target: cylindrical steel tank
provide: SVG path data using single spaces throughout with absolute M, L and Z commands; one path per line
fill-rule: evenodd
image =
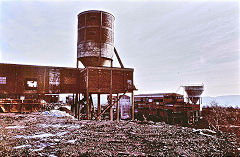
M 77 54 L 77 59 L 80 60 L 85 67 L 90 66 L 110 66 L 111 64 L 114 51 L 114 33 L 113 29 L 114 25 L 114 17 L 112 14 L 102 11 L 94 10 L 90 10 L 92 11 L 87 11 L 81 12 L 78 16 L 78 31 Z

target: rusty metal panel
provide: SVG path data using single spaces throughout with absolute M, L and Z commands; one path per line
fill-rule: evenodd
M 87 67 L 85 71 L 84 69 L 80 74 L 80 80 L 85 80 L 85 82 L 81 82 L 81 92 L 87 91 L 86 90 L 88 85 L 88 91 L 91 93 L 124 93 L 125 91 L 129 91 L 135 90 L 129 85 L 133 83 L 133 69 L 112 68 L 102 67 Z M 112 81 L 112 89 L 111 86 L 111 79 Z
M 86 84 L 87 86 L 87 78 L 88 80 L 87 73 L 87 69 L 86 68 L 81 70 L 80 69 L 79 78 L 79 82 L 78 80 L 79 84 L 79 92 L 82 93 L 86 92 L 87 88 Z
M 111 79 L 111 71 L 109 69 L 103 68 L 102 70 L 101 68 L 98 76 L 99 78 L 99 89 L 106 91 L 109 91 L 110 94 Z
M 89 81 L 87 82 L 89 82 L 88 86 L 89 88 L 97 90 L 99 87 L 99 82 L 100 84 L 99 80 L 100 82 L 99 78 L 99 74 L 100 70 L 90 69 L 88 71 L 88 77 Z
M 60 93 L 77 93 L 79 90 L 79 81 L 78 83 L 79 77 L 79 73 L 78 69 L 68 68 L 61 68 L 60 71 Z
M 113 73 L 113 91 L 114 93 L 118 93 L 118 91 L 124 91 L 124 71 L 117 70 L 113 70 L 112 75 Z
M 4 64 L 0 64 L 0 94 L 11 94 L 16 93 L 16 65 L 10 65 Z

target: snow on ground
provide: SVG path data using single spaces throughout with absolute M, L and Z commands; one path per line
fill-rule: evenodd
M 83 125 L 69 124 L 39 124 L 39 127 L 46 128 L 50 128 L 48 127 L 52 128 L 50 127 L 55 128 L 80 128 L 81 126 L 85 126 Z
M 5 129 L 18 129 L 25 128 L 25 126 L 7 126 L 9 127 L 5 127 Z
M 19 149 L 29 147 L 30 147 L 32 146 L 28 144 L 26 145 L 22 145 L 14 147 L 12 148 L 16 149 Z
M 75 143 L 77 141 L 75 140 L 68 140 L 67 143 Z
M 23 138 L 27 139 L 38 138 L 46 138 L 56 136 L 62 136 L 68 133 L 69 132 L 65 131 L 63 132 L 59 132 L 55 134 L 47 133 L 46 133 L 35 135 L 30 136 L 20 135 L 15 136 L 15 138 Z
M 64 112 L 66 111 L 53 110 L 49 110 L 51 111 L 46 111 L 42 112 L 42 114 L 51 116 L 60 117 L 70 117 L 74 119 L 76 118 L 74 117 L 68 113 Z
M 61 106 L 67 108 L 69 110 L 71 110 L 71 106 L 65 105 L 66 106 Z

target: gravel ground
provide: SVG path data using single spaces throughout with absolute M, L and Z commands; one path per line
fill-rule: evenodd
M 3 156 L 85 156 L 225 156 L 227 155 L 236 156 L 240 155 L 240 147 L 234 138 L 234 136 L 228 135 L 210 135 L 194 129 L 185 127 L 169 125 L 162 122 L 155 123 L 151 122 L 146 123 L 135 121 L 122 121 L 118 122 L 85 120 L 79 121 L 70 116 L 57 116 L 53 114 L 45 113 L 17 114 L 13 113 L 0 113 L 0 155 Z

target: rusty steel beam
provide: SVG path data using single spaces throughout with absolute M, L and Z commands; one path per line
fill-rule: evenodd
M 110 104 L 107 106 L 105 108 L 100 114 L 98 114 L 96 118 L 98 119 L 101 115 L 105 113 L 111 106 L 115 105 L 116 102 L 115 102 L 111 104 Z M 125 91 L 124 94 L 119 97 L 117 101 L 119 101 L 126 93 Z
M 97 114 L 98 116 L 101 112 L 101 105 L 100 94 L 96 94 L 98 95 L 98 107 Z M 99 120 L 102 118 L 100 116 L 99 119 L 96 120 Z
M 124 68 L 124 66 L 121 60 L 115 47 L 114 48 L 114 52 L 116 56 L 121 67 L 122 68 Z

